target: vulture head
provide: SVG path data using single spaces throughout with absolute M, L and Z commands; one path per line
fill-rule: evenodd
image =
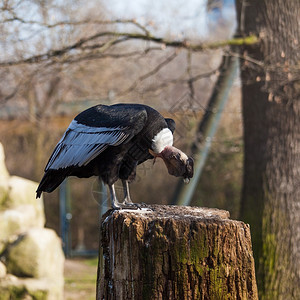
M 187 156 L 185 153 L 178 149 L 172 146 L 166 146 L 161 152 L 157 154 L 151 151 L 150 153 L 156 158 L 157 157 L 158 157 L 162 158 L 168 170 L 168 174 L 178 177 L 183 177 L 185 183 L 188 183 L 191 177 L 192 178 L 193 176 L 194 170 L 194 162 L 192 158 Z

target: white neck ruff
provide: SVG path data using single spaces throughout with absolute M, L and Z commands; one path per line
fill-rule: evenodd
M 173 144 L 173 135 L 170 129 L 169 128 L 165 128 L 160 131 L 160 132 L 156 134 L 152 140 L 152 148 L 155 153 L 159 153 L 163 151 L 166 146 L 172 146 Z

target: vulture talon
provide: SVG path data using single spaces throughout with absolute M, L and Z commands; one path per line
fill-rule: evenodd
M 136 203 L 131 203 L 133 204 L 124 204 L 126 205 L 122 206 L 122 209 L 129 209 L 136 210 L 140 210 L 142 209 L 140 205 Z

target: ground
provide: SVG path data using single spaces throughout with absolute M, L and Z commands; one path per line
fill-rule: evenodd
M 98 260 L 97 258 L 91 258 L 89 259 L 66 259 L 65 264 L 65 268 L 64 272 L 65 276 L 64 299 L 67 300 L 85 299 L 88 300 L 95 299 L 96 293 L 97 264 Z

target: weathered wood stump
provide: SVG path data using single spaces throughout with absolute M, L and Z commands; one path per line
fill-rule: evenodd
M 229 219 L 229 212 L 213 209 L 189 207 L 150 205 L 151 210 L 129 210 L 109 211 L 103 217 L 101 226 L 104 263 L 104 271 L 99 270 L 97 285 L 97 299 L 212 299 L 258 299 L 257 292 L 249 226 L 242 222 Z

